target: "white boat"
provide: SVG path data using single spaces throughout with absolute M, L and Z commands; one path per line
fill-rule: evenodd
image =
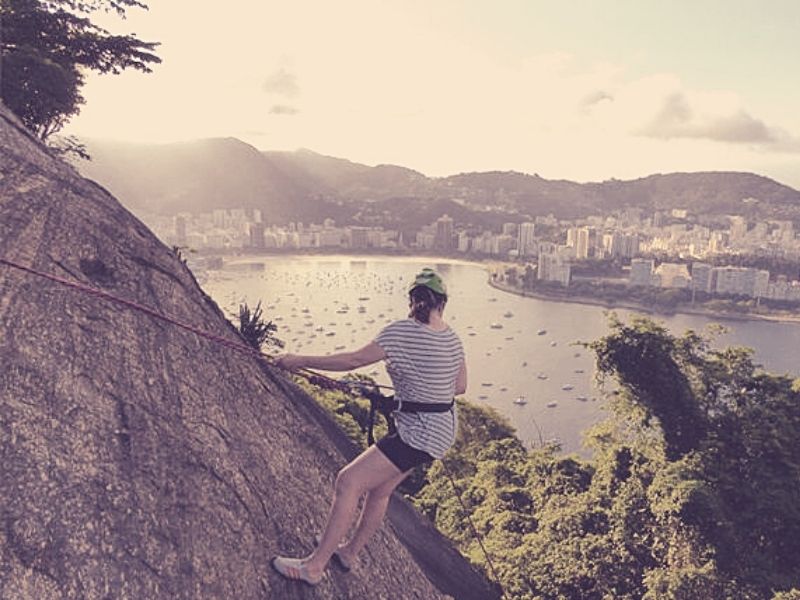
M 569 384 L 565 384 L 562 386 L 562 390 L 567 391 L 569 391 L 573 389 L 574 387 L 573 385 Z
M 524 396 L 519 396 L 512 402 L 517 405 L 523 405 L 527 403 L 527 401 Z
M 495 322 L 490 324 L 490 328 L 495 329 L 502 329 L 502 324 Z
M 548 379 L 548 375 L 547 375 L 543 373 L 539 373 L 537 376 L 538 379 L 543 380 L 544 380 Z
M 553 347 L 557 345 L 557 342 L 555 341 L 551 341 L 550 346 Z
M 549 408 L 553 408 L 557 406 L 557 402 L 553 401 L 550 402 L 546 404 L 548 405 L 545 405 Z
M 548 332 L 544 329 L 540 329 L 537 331 L 537 335 L 544 335 Z

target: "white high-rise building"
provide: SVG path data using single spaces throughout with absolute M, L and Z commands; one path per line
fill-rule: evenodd
M 716 278 L 716 285 L 715 289 L 716 293 L 725 294 L 731 294 L 752 297 L 761 297 L 766 296 L 769 282 L 769 272 L 765 270 L 759 270 L 752 268 L 727 266 L 723 267 L 714 268 L 712 276 Z
M 685 264 L 671 263 L 663 263 L 656 268 L 654 274 L 658 279 L 660 287 L 667 288 L 686 288 L 690 287 L 691 277 Z
M 587 227 L 578 228 L 575 244 L 575 255 L 577 259 L 584 259 L 588 258 L 589 245 L 590 239 L 590 229 Z
M 529 256 L 534 254 L 536 249 L 535 234 L 535 222 L 525 222 L 520 225 L 519 229 L 517 246 L 520 256 Z
M 714 288 L 714 281 L 712 277 L 713 269 L 708 263 L 694 262 L 691 267 L 692 285 L 693 290 L 699 291 L 707 293 L 711 293 Z
M 564 256 L 559 247 L 551 243 L 539 243 L 537 279 L 548 281 L 556 281 L 565 286 L 569 285 L 571 274 L 571 266 L 568 261 Z
M 630 285 L 644 286 L 648 286 L 652 285 L 652 277 L 654 269 L 654 261 L 651 259 L 636 258 L 631 260 L 631 268 L 629 278 Z
M 732 241 L 741 240 L 746 235 L 748 226 L 747 221 L 744 216 L 735 215 L 729 217 L 730 223 L 730 238 Z

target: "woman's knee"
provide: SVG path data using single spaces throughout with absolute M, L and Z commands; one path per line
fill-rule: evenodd
M 337 475 L 335 483 L 335 489 L 338 494 L 346 494 L 350 493 L 355 494 L 361 494 L 364 490 L 356 472 L 348 467 L 343 467 Z
M 391 495 L 399 483 L 398 479 L 394 479 L 387 481 L 372 489 L 368 492 L 371 498 L 378 500 L 379 499 L 385 499 L 391 496 Z

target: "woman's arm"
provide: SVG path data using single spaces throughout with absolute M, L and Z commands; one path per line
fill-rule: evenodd
M 317 356 L 286 354 L 278 358 L 276 362 L 279 367 L 291 370 L 303 368 L 313 368 L 334 371 L 348 371 L 372 364 L 386 357 L 385 352 L 377 343 L 373 341 L 362 348 L 352 352 L 345 352 L 323 356 Z
M 458 374 L 456 378 L 455 391 L 455 395 L 461 395 L 465 393 L 467 388 L 467 377 L 466 362 L 463 360 Z

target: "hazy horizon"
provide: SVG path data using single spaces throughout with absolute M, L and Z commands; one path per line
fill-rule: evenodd
M 221 10 L 217 2 L 150 0 L 148 11 L 130 10 L 127 21 L 103 14 L 101 24 L 115 33 L 134 32 L 144 40 L 162 42 L 157 52 L 164 62 L 148 75 L 130 72 L 117 76 L 89 75 L 84 93 L 87 103 L 64 132 L 85 137 L 147 143 L 168 143 L 215 137 L 234 137 L 265 151 L 291 151 L 302 148 L 364 164 L 396 164 L 436 177 L 475 171 L 515 171 L 580 182 L 638 178 L 659 172 L 742 171 L 762 174 L 799 189 L 800 183 L 800 82 L 791 77 L 800 48 L 794 25 L 800 21 L 800 4 L 786 0 L 763 4 L 750 0 L 708 0 L 680 6 L 631 1 L 564 6 L 535 1 L 508 0 L 489 7 L 479 2 L 402 3 L 347 1 L 333 5 L 316 2 L 283 3 L 235 1 Z

